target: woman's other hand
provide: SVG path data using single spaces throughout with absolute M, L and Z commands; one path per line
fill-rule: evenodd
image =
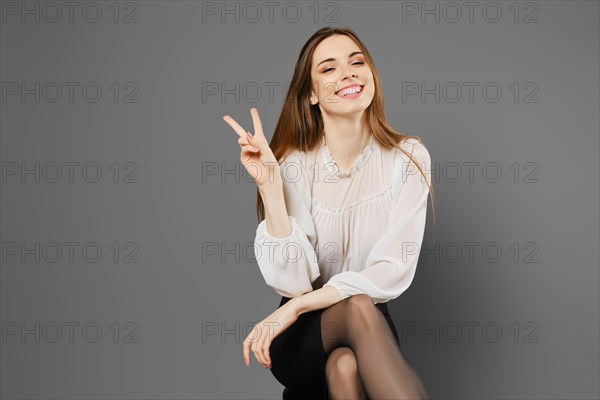
M 227 114 L 223 118 L 234 130 L 239 136 L 238 142 L 241 148 L 240 160 L 244 166 L 260 188 L 273 183 L 277 184 L 281 184 L 281 176 L 280 167 L 273 153 L 263 132 L 262 126 L 257 109 L 252 107 L 251 112 L 254 128 L 254 136 L 245 130 L 232 118 Z
M 257 324 L 243 342 L 243 349 L 244 361 L 248 367 L 250 364 L 250 349 L 253 352 L 258 362 L 266 368 L 272 367 L 269 351 L 272 341 L 294 323 L 297 321 L 299 315 L 298 308 L 295 301 L 291 300 L 277 309 L 269 316 Z

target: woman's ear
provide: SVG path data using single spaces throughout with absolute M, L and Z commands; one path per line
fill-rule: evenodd
M 314 83 L 313 84 L 310 93 L 310 104 L 313 105 L 317 104 L 318 102 L 318 96 L 316 95 L 314 87 L 318 84 Z

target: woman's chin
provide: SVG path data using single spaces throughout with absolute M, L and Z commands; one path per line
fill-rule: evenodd
M 358 103 L 352 104 L 338 104 L 334 107 L 329 108 L 326 112 L 331 115 L 350 116 L 356 114 L 360 114 L 364 112 L 368 108 L 370 104 Z

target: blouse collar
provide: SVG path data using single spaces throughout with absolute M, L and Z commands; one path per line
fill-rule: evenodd
M 335 171 L 336 176 L 341 177 L 345 177 L 351 175 L 364 165 L 373 151 L 374 143 L 375 143 L 373 135 L 370 136 L 369 142 L 362 152 L 354 162 L 352 166 L 344 171 L 340 171 L 337 164 L 334 159 L 325 143 L 325 136 L 323 135 L 321 143 L 321 148 L 323 156 L 326 161 L 326 165 L 330 170 Z

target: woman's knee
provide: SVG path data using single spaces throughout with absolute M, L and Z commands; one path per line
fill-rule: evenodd
M 348 300 L 347 309 L 350 314 L 348 320 L 349 323 L 355 325 L 355 327 L 360 327 L 367 328 L 371 327 L 378 322 L 381 322 L 383 316 L 372 300 L 370 296 L 366 294 L 359 294 L 349 297 Z
M 351 296 L 346 300 L 351 304 L 361 306 L 375 306 L 371 297 L 367 294 L 359 294 Z
M 331 352 L 327 359 L 326 366 L 326 373 L 328 380 L 332 380 L 333 378 L 340 379 L 355 379 L 358 374 L 358 367 L 356 357 L 351 348 L 343 346 L 337 348 Z

